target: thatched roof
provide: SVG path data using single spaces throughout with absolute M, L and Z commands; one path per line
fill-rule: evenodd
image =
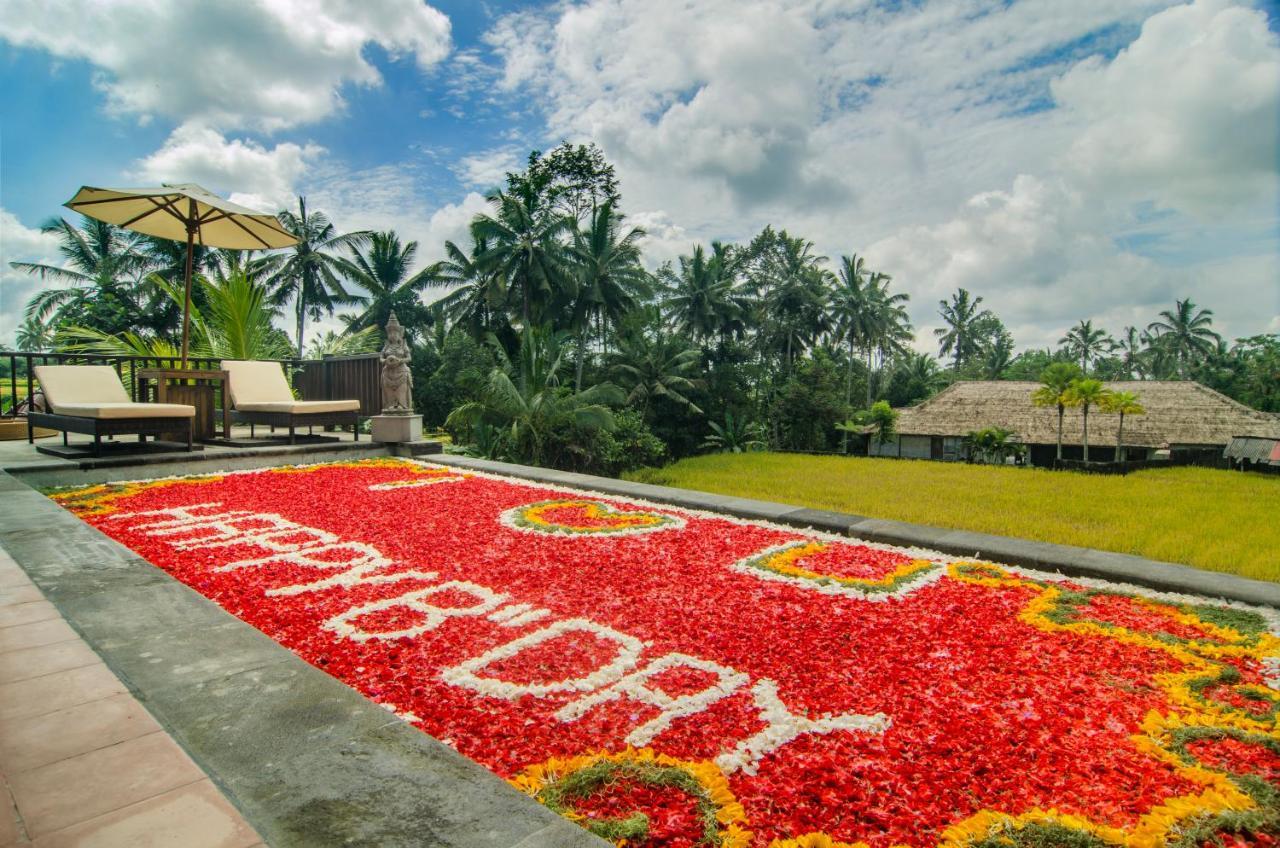
M 1109 390 L 1133 392 L 1147 411 L 1145 415 L 1125 415 L 1124 440 L 1127 445 L 1159 448 L 1163 445 L 1226 445 L 1235 435 L 1280 438 L 1280 415 L 1256 411 L 1192 381 L 1121 381 L 1105 383 Z M 1018 381 L 965 381 L 956 383 L 917 406 L 901 410 L 897 431 L 905 435 L 963 436 L 971 431 L 995 425 L 1013 431 L 1017 440 L 1027 444 L 1054 444 L 1057 439 L 1057 408 L 1037 408 L 1030 400 L 1039 383 Z M 1090 444 L 1115 444 L 1119 417 L 1091 408 L 1089 419 Z M 1082 443 L 1082 418 L 1080 410 L 1068 408 L 1064 423 L 1064 444 Z

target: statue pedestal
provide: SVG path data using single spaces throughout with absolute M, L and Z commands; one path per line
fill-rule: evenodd
M 423 428 L 422 416 L 417 414 L 398 415 L 394 414 L 383 414 L 372 417 L 371 441 L 386 443 L 403 443 L 421 441 Z

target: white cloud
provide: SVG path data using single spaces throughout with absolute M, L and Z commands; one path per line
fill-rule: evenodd
M 10 263 L 16 261 L 29 262 L 59 266 L 63 264 L 57 250 L 57 237 L 26 226 L 12 213 L 0 207 L 0 348 L 13 343 L 17 327 L 21 324 L 26 303 L 36 292 L 53 284 L 12 268 Z
M 1068 154 L 1071 166 L 1096 190 L 1126 190 L 1132 197 L 1157 200 L 1161 205 L 1207 216 L 1221 213 L 1248 201 L 1274 201 L 1277 189 L 1277 153 L 1280 149 L 1280 36 L 1268 29 L 1264 12 L 1232 6 L 1218 0 L 1204 1 L 1163 11 L 1145 21 L 1140 38 L 1108 63 L 1095 58 L 1081 63 L 1053 84 L 1054 97 L 1085 127 Z
M 454 167 L 454 171 L 464 186 L 486 190 L 503 187 L 506 173 L 520 170 L 522 166 L 522 150 L 511 146 L 488 150 L 461 158 Z
M 188 124 L 176 129 L 160 149 L 136 163 L 129 176 L 147 184 L 195 182 L 216 192 L 230 192 L 231 201 L 265 212 L 274 212 L 292 205 L 297 185 L 310 164 L 317 163 L 325 149 L 313 144 L 281 143 L 269 148 L 245 139 L 228 139 L 214 129 Z
M 513 95 L 544 103 L 547 140 L 596 141 L 618 168 L 625 206 L 634 219 L 679 223 L 678 237 L 652 243 L 747 238 L 769 222 L 813 239 L 827 255 L 867 251 L 913 296 L 912 311 L 926 340 L 938 299 L 960 284 L 985 297 L 1024 344 L 1054 344 L 1067 325 L 1089 316 L 1114 327 L 1150 321 L 1151 311 L 1189 294 L 1216 311 L 1228 333 L 1259 332 L 1270 315 L 1224 303 L 1223 298 L 1273 300 L 1277 262 L 1277 105 L 1280 101 L 1280 46 L 1262 11 L 1217 0 L 1175 5 L 1168 0 L 1027 0 L 1015 4 L 927 2 L 896 7 L 822 0 L 708 0 L 694 5 L 669 0 L 589 0 L 501 18 L 486 38 L 503 62 L 502 83 Z
M 443 14 L 419 0 L 227 0 L 197 4 L 148 0 L 122 0 L 110 3 L 84 3 L 73 0 L 9 0 L 0 21 L 0 37 L 17 46 L 41 48 L 60 58 L 87 60 L 100 70 L 94 83 L 105 93 L 110 111 L 143 118 L 158 114 L 182 121 L 193 120 L 223 129 L 245 127 L 270 131 L 322 119 L 342 109 L 342 85 L 376 86 L 382 77 L 364 54 L 369 45 L 380 47 L 394 58 L 412 57 L 421 68 L 430 69 L 448 53 L 451 25 Z

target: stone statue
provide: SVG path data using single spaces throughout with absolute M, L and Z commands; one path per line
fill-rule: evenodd
M 393 311 L 385 328 L 386 342 L 381 352 L 381 381 L 383 414 L 398 415 L 411 415 L 413 411 L 411 394 L 412 380 L 410 369 L 411 354 L 405 337 L 403 328 Z

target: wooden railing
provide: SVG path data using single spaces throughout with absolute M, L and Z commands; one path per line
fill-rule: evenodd
M 136 377 L 138 371 L 149 368 L 179 368 L 179 357 L 0 351 L 0 363 L 8 367 L 0 375 L 0 417 L 15 417 L 25 412 L 26 404 L 40 388 L 34 374 L 34 366 L 49 364 L 109 365 L 113 367 L 135 401 L 144 402 L 150 399 L 142 396 L 143 387 Z M 328 357 L 318 360 L 273 360 L 281 363 L 294 388 L 304 400 L 360 399 L 360 415 L 371 416 L 380 413 L 380 363 L 378 353 L 346 357 Z M 215 358 L 190 357 L 187 364 L 193 369 L 218 369 L 219 360 Z

